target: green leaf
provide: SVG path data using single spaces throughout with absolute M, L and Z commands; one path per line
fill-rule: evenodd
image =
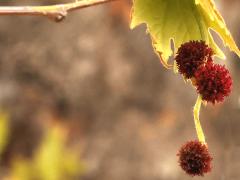
M 217 55 L 222 58 L 225 58 L 224 54 L 216 44 L 213 39 L 209 31 L 211 29 L 217 32 L 221 37 L 225 45 L 240 56 L 240 52 L 235 43 L 224 22 L 222 18 L 216 9 L 212 0 L 133 0 L 132 19 L 130 27 L 133 28 L 143 23 L 147 24 L 147 30 L 150 34 L 153 42 L 153 46 L 156 52 L 159 56 L 162 61 L 163 65 L 168 68 L 172 66 L 168 64 L 168 59 L 173 53 L 171 46 L 171 40 L 174 40 L 174 48 L 179 48 L 181 44 L 182 44 L 191 40 L 203 40 L 212 47 Z

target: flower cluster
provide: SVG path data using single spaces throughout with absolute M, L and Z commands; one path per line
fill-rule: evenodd
M 188 142 L 180 148 L 179 153 L 176 155 L 179 156 L 179 163 L 183 170 L 188 174 L 192 176 L 203 176 L 205 172 L 206 173 L 207 173 L 211 171 L 211 164 L 212 158 L 210 154 L 209 155 L 208 147 L 204 144 L 198 141 L 192 141 Z
M 223 102 L 225 97 L 229 96 L 231 92 L 232 84 L 232 79 L 229 72 L 225 66 L 213 63 L 213 57 L 214 53 L 212 49 L 202 41 L 191 41 L 182 45 L 178 50 L 177 54 L 175 58 L 179 73 L 183 75 L 185 79 L 190 79 L 195 87 L 202 100 L 214 104 L 219 102 Z M 201 141 L 192 141 L 188 142 L 180 148 L 178 155 L 179 157 L 179 164 L 184 171 L 188 174 L 192 176 L 202 176 L 206 173 L 211 172 L 211 164 L 212 158 L 209 153 L 207 145 Z M 200 120 L 196 119 L 199 123 L 198 125 L 195 121 L 195 126 L 201 129 Z
M 229 72 L 224 66 L 213 63 L 213 56 L 214 54 L 212 49 L 207 45 L 206 45 L 204 41 L 191 41 L 184 44 L 179 48 L 175 59 L 179 70 L 179 73 L 183 75 L 186 79 L 192 79 L 197 88 L 197 92 L 201 95 L 203 100 L 210 102 L 214 104 L 217 102 L 221 102 L 230 94 L 232 85 L 232 80 Z

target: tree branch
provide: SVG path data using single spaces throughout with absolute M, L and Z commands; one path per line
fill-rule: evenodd
M 46 17 L 55 21 L 58 22 L 62 21 L 67 15 L 69 12 L 80 9 L 88 7 L 106 3 L 116 0 L 79 0 L 81 1 L 76 0 L 75 2 L 70 3 L 53 5 L 45 6 L 0 6 L 0 16 L 8 15 L 12 15 L 31 16 L 41 16 Z

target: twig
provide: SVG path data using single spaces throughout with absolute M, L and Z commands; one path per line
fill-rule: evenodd
M 31 16 L 41 16 L 46 17 L 55 21 L 58 22 L 62 21 L 67 15 L 69 12 L 80 9 L 105 3 L 107 3 L 116 0 L 79 0 L 81 1 L 76 0 L 75 2 L 54 5 L 42 6 L 0 6 L 0 16 L 8 15 L 12 15 Z

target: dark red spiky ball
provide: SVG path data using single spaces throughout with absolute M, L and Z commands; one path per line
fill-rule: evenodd
M 208 147 L 204 144 L 196 140 L 197 141 L 192 141 L 188 142 L 181 147 L 177 156 L 179 156 L 179 163 L 182 169 L 188 174 L 192 176 L 202 176 L 206 173 L 210 172 L 211 170 L 211 164 L 212 158 L 208 150 Z
M 223 65 L 215 64 L 212 62 L 207 62 L 206 64 L 198 68 L 198 69 L 195 73 L 195 81 L 198 93 L 202 96 L 202 99 L 208 102 L 210 102 L 214 104 L 217 102 L 222 102 L 226 96 L 227 97 L 231 93 L 232 83 L 232 79 L 230 74 L 228 70 Z
M 175 58 L 179 71 L 180 74 L 184 75 L 185 78 L 189 79 L 193 77 L 195 73 L 199 66 L 203 64 L 208 61 L 212 61 L 212 57 L 214 53 L 212 49 L 207 45 L 206 45 L 204 41 L 191 41 L 181 45 L 181 46 L 178 50 L 177 54 Z

